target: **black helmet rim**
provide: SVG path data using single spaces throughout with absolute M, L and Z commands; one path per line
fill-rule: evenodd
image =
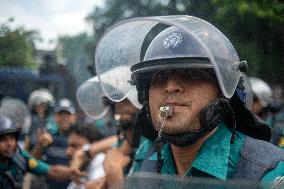
M 213 67 L 208 58 L 204 57 L 180 57 L 178 58 L 168 58 L 151 60 L 143 61 L 134 65 L 130 68 L 132 72 L 131 79 L 134 83 L 135 85 L 138 74 L 142 74 L 148 72 L 164 70 L 175 69 L 188 69 L 193 68 L 212 69 Z

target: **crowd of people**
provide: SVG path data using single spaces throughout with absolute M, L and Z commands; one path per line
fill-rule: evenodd
M 150 188 L 172 188 L 171 180 L 178 189 L 182 182 L 172 178 L 200 178 L 201 184 L 208 184 L 207 179 L 218 181 L 239 181 L 233 184 L 255 183 L 262 188 L 284 188 L 284 110 L 283 99 L 273 99 L 273 91 L 268 83 L 259 78 L 248 76 L 246 72 L 249 67 L 249 62 L 241 61 L 231 42 L 216 27 L 201 19 L 190 16 L 169 16 L 165 17 L 148 17 L 126 20 L 117 24 L 106 32 L 96 47 L 95 60 L 97 75 L 83 83 L 77 90 L 77 101 L 80 107 L 75 107 L 73 102 L 66 98 L 56 100 L 48 89 L 40 89 L 31 93 L 27 105 L 31 113 L 31 124 L 27 132 L 23 132 L 22 126 L 14 123 L 12 118 L 0 112 L 0 188 L 49 189 L 75 189 Z M 85 116 L 78 117 L 78 109 L 84 110 Z M 21 135 L 24 139 L 24 145 L 18 146 Z M 157 180 L 152 174 L 158 175 Z

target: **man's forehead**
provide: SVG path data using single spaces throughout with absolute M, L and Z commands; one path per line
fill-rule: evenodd
M 74 143 L 79 143 L 86 140 L 87 142 L 87 138 L 77 133 L 73 132 L 71 132 L 68 138 L 68 141 Z

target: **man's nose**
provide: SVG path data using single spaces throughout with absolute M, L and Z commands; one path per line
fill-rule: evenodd
M 14 145 L 15 139 L 12 137 L 7 137 L 6 140 L 6 145 L 9 146 L 9 147 Z
M 166 79 L 165 84 L 166 82 L 165 87 L 165 91 L 168 93 L 172 93 L 181 92 L 182 90 L 182 86 L 181 81 L 178 75 L 176 74 L 178 73 L 176 73 L 171 75 Z

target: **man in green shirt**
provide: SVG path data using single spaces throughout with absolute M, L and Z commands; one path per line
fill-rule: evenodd
M 127 78 L 122 72 L 113 78 L 101 77 L 101 83 L 107 96 L 113 100 L 118 101 L 123 99 L 126 95 L 118 95 L 118 92 L 103 85 L 109 79 L 115 80 L 119 87 L 125 83 L 129 84 L 129 93 L 132 89 L 131 85 L 135 85 L 138 92 L 138 98 L 143 107 L 137 119 L 136 127 L 148 140 L 143 141 L 139 147 L 136 154 L 132 172 L 152 172 L 164 174 L 183 176 L 211 177 L 223 180 L 232 179 L 241 179 L 265 183 L 269 182 L 282 183 L 284 174 L 284 153 L 278 148 L 268 143 L 271 133 L 268 126 L 246 108 L 246 91 L 244 83 L 247 66 L 245 61 L 240 61 L 236 51 L 230 42 L 219 30 L 209 23 L 201 19 L 190 16 L 168 16 L 160 17 L 141 18 L 126 20 L 109 29 L 97 45 L 96 54 L 96 67 L 100 76 L 108 69 L 115 69 L 119 72 L 122 67 L 128 67 L 132 73 L 131 78 Z
M 84 175 L 80 171 L 71 169 L 68 167 L 60 165 L 55 165 L 51 166 L 47 164 L 32 157 L 26 152 L 17 147 L 17 141 L 20 133 L 18 128 L 12 123 L 10 119 L 0 114 L 0 188 L 10 189 L 18 188 L 22 187 L 24 175 L 27 171 L 39 175 L 45 175 L 52 178 L 60 180 L 72 180 L 71 179 L 78 181 L 81 175 Z

